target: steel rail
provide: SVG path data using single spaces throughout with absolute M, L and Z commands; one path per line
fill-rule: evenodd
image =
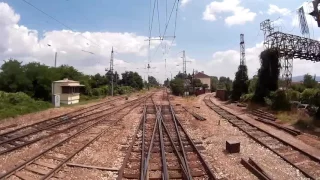
M 170 106 L 171 116 L 172 116 L 175 128 L 178 138 L 180 147 L 181 149 L 184 162 L 186 170 L 188 174 L 187 178 L 190 180 L 192 180 L 192 177 L 190 169 L 188 163 L 187 157 L 185 152 L 184 145 L 183 145 L 179 131 L 176 120 L 176 117 L 174 113 L 173 109 L 171 105 L 168 106 Z
M 79 123 L 77 124 L 72 125 L 61 130 L 52 132 L 53 133 L 47 134 L 45 135 L 34 139 L 30 141 L 24 141 L 24 143 L 22 144 L 16 145 L 11 148 L 9 148 L 5 150 L 0 151 L 0 155 L 11 152 L 18 149 L 26 146 L 41 140 L 55 135 L 61 133 L 66 132 L 64 131 L 70 130 L 74 128 L 82 125 L 89 122 L 94 121 L 106 115 L 109 115 L 119 110 L 115 110 L 113 111 L 103 115 L 101 115 L 92 119 L 87 120 Z M 19 138 L 23 138 L 33 134 L 35 134 L 36 133 L 32 133 L 21 137 Z M 11 141 L 13 141 L 17 140 L 15 139 Z M 10 142 L 10 141 L 8 142 L 9 144 Z
M 138 105 L 132 107 L 127 113 L 122 115 L 116 120 L 108 127 L 101 132 L 94 138 L 88 142 L 84 145 L 78 150 L 71 155 L 62 162 L 55 168 L 53 169 L 47 174 L 43 177 L 42 176 L 41 180 L 46 180 L 52 177 L 54 174 L 55 173 L 59 171 L 65 163 L 66 163 L 73 157 L 85 148 L 91 144 L 103 135 L 111 128 L 116 124 L 119 122 L 134 109 L 140 105 L 140 103 L 136 104 Z
M 31 124 L 15 129 L 11 131 L 5 132 L 0 134 L 0 138 L 9 134 L 14 133 L 23 129 L 29 128 L 40 124 L 44 124 L 51 120 L 52 120 L 64 117 L 74 113 L 76 113 L 80 111 L 87 110 L 91 108 L 93 108 L 99 106 L 103 104 L 109 103 L 117 100 L 122 98 L 124 97 L 120 97 L 113 99 L 97 104 L 87 107 L 81 108 L 77 110 L 57 116 L 49 118 L 45 120 Z M 85 113 L 87 112 L 82 112 Z
M 135 131 L 134 136 L 127 151 L 126 155 L 123 161 L 122 165 L 119 170 L 118 173 L 118 175 L 117 180 L 121 180 L 123 177 L 125 167 L 130 157 L 130 153 L 132 152 L 133 147 L 136 140 L 137 135 L 141 127 L 145 121 L 143 120 L 145 120 L 146 106 L 144 106 L 143 114 L 141 118 L 140 122 L 136 130 Z M 146 101 L 148 99 L 147 97 Z
M 142 148 L 141 153 L 141 157 L 140 172 L 140 179 L 142 180 L 144 178 L 143 174 L 143 170 L 145 167 L 145 132 L 146 116 L 146 111 L 147 107 L 145 102 L 145 104 L 143 113 L 142 128 L 142 141 L 141 150 Z
M 42 131 L 51 128 L 61 125 L 62 125 L 72 122 L 70 121 L 60 121 L 53 124 L 43 127 L 33 130 L 35 131 L 27 132 L 27 133 L 12 137 L 3 141 L 0 141 L 0 145 L 7 143 L 11 141 L 17 140 L 17 139 L 25 137 Z M 116 107 L 111 107 L 113 108 L 109 108 L 95 112 L 94 113 L 83 116 L 77 119 L 72 121 L 73 122 L 75 122 L 85 118 L 92 115 L 95 115 L 103 111 L 107 111 Z M 76 115 L 68 118 L 73 118 L 81 115 Z
M 188 175 L 183 159 L 183 156 L 182 158 L 177 148 L 174 143 L 172 136 L 171 137 L 170 133 L 163 120 L 163 118 L 160 118 L 159 120 L 162 124 L 163 128 L 165 129 L 166 133 L 168 136 L 169 140 L 172 145 L 174 149 L 174 151 L 176 155 L 177 156 L 180 163 L 181 169 L 182 167 L 182 172 L 183 172 L 185 177 L 189 176 Z
M 34 139 L 30 141 L 23 141 L 23 143 L 18 145 L 13 146 L 12 148 L 8 148 L 5 150 L 0 151 L 0 155 L 10 152 L 28 145 L 43 139 L 63 132 L 71 129 L 78 126 L 95 120 L 99 118 L 104 116 L 109 115 L 117 111 L 117 108 L 121 107 L 122 106 L 119 106 L 106 109 L 107 110 L 109 110 L 116 109 L 116 110 L 113 111 L 105 114 L 100 115 L 97 117 L 90 119 L 84 121 L 70 126 L 63 129 L 59 131 L 55 131 L 53 132 L 38 138 Z M 17 136 L 2 142 L 0 142 L 0 145 L 6 144 L 12 142 L 13 142 L 16 140 L 20 141 L 21 139 L 36 133 L 55 127 L 54 125 L 53 127 L 49 127 L 42 129 L 37 130 L 33 132 L 30 132 L 26 134 L 23 134 L 19 136 Z M 102 112 L 103 111 L 99 111 L 99 112 L 82 117 L 79 120 L 92 115 L 95 115 Z M 138 100 L 139 99 L 134 99 L 136 100 L 133 100 L 124 104 L 124 105 L 129 104 Z
M 168 169 L 167 165 L 165 152 L 164 143 L 163 139 L 164 139 L 163 135 L 162 128 L 160 121 L 158 121 L 159 136 L 160 140 L 160 147 L 161 155 L 163 174 L 162 179 L 167 180 L 169 180 L 169 176 Z M 158 107 L 157 110 L 157 117 L 158 119 L 161 118 L 161 107 Z
M 154 125 L 152 136 L 150 142 L 148 151 L 147 156 L 145 161 L 145 165 L 143 171 L 143 176 L 142 180 L 147 179 L 147 169 L 149 168 L 147 168 L 149 164 L 150 157 L 153 146 L 155 134 L 157 129 L 158 118 L 156 118 L 156 121 Z M 155 108 L 156 108 L 155 104 L 152 98 L 151 97 L 152 103 L 153 103 Z
M 207 173 L 209 177 L 209 179 L 210 179 L 214 180 L 218 178 L 214 175 L 214 174 L 212 170 L 210 168 L 208 164 L 205 160 L 196 146 L 187 132 L 180 122 L 176 116 L 176 121 L 179 126 L 180 126 L 182 130 L 185 134 L 186 135 L 187 139 L 191 145 L 194 149 L 205 169 L 205 170 Z M 169 105 L 172 106 L 169 98 L 168 96 Z
M 38 159 L 42 157 L 42 155 L 43 155 L 51 150 L 56 147 L 60 146 L 64 143 L 76 136 L 92 127 L 93 127 L 101 122 L 105 121 L 107 117 L 105 118 L 103 118 L 96 122 L 87 126 L 79 131 L 70 136 L 63 140 L 51 146 L 45 150 L 38 154 L 37 154 L 28 160 L 27 160 L 21 164 L 10 170 L 4 174 L 0 175 L 0 179 L 5 178 L 12 175 L 16 172 L 22 169 L 28 165 L 34 162 Z M 109 128 L 113 125 L 117 123 L 117 122 L 122 119 L 117 119 L 119 120 L 115 121 L 111 124 Z M 126 108 L 129 106 L 126 106 L 121 109 L 121 110 Z M 57 167 L 62 167 L 63 164 L 61 164 Z M 136 103 L 140 103 L 140 101 L 139 101 Z M 134 106 L 133 110 L 135 108 Z M 118 112 L 120 111 L 119 109 Z M 75 155 L 78 153 L 74 154 Z
M 240 127 L 240 125 L 233 122 L 219 113 L 217 110 L 212 107 L 206 102 L 205 102 L 208 107 L 209 107 L 224 118 L 228 120 L 231 124 L 238 128 L 258 143 L 270 150 L 277 155 L 294 167 L 296 168 L 303 174 L 307 177 L 311 179 L 315 179 L 318 178 L 313 176 L 315 175 L 310 174 L 307 169 L 303 168 L 302 168 L 297 165 L 291 160 L 286 157 L 276 150 L 260 140 L 256 137 L 244 129 Z M 256 127 L 258 131 L 262 132 L 273 138 L 277 140 L 284 145 L 290 147 L 294 150 L 303 155 L 304 155 L 310 159 L 310 162 L 315 162 L 319 164 L 319 159 L 318 159 L 304 151 L 299 149 L 298 148 L 287 143 L 283 140 L 282 139 L 271 134 L 249 123 L 248 123 L 242 119 L 223 109 L 211 101 L 210 96 L 209 98 L 209 102 L 214 106 L 218 108 L 222 111 L 237 118 L 237 120 L 240 120 L 246 124 L 253 127 Z

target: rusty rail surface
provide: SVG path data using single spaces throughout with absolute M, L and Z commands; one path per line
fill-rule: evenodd
M 131 101 L 131 104 L 127 104 L 117 111 L 112 114 L 119 117 L 110 119 L 110 116 L 102 117 L 97 121 L 89 125 L 59 142 L 53 145 L 29 159 L 3 174 L 0 174 L 0 179 L 5 179 L 10 177 L 15 176 L 21 179 L 34 179 L 34 177 L 38 177 L 35 179 L 48 179 L 52 177 L 60 178 L 58 174 L 57 174 L 66 163 L 73 157 L 85 148 L 101 137 L 103 135 L 107 134 L 109 129 L 111 128 L 119 122 L 128 114 L 134 109 L 144 102 L 147 97 L 143 97 L 136 101 Z M 49 160 L 57 162 L 53 164 L 49 163 L 45 163 Z M 29 173 L 27 174 L 23 173 L 26 171 Z M 73 147 L 70 148 L 71 143 Z M 30 173 L 33 175 L 30 177 Z
M 270 150 L 279 156 L 287 162 L 296 168 L 307 177 L 311 179 L 318 179 L 320 176 L 320 159 L 313 156 L 287 143 L 281 139 L 259 128 L 248 123 L 242 119 L 234 115 L 215 104 L 211 100 L 211 95 L 207 95 L 204 100 L 205 104 L 210 108 L 229 122 L 234 126 L 238 128 L 245 133 L 251 138 L 257 142 Z
M 13 133 L 25 131 L 27 128 L 40 126 L 47 126 L 52 123 L 52 124 L 57 123 L 57 122 L 63 120 L 60 118 L 79 115 L 92 110 L 99 106 L 112 102 L 113 102 L 122 98 L 124 97 L 118 97 L 116 98 L 99 103 L 88 107 L 81 108 L 77 110 L 57 116 L 46 119 L 42 121 L 27 125 L 28 126 L 23 126 L 19 128 L 6 132 L 0 134 L 0 139 L 5 136 L 8 135 L 8 136 L 12 136 Z M 1 130 L 3 130 L 2 128 Z
M 194 112 L 189 111 L 186 107 L 181 107 L 190 114 L 196 119 L 201 121 L 205 121 L 207 119 Z
M 167 93 L 162 94 L 162 100 L 167 100 L 170 104 L 156 104 L 153 99 L 149 99 L 149 104 L 146 105 L 141 122 L 137 128 L 131 142 L 118 174 L 117 180 L 126 179 L 192 179 L 197 178 L 216 179 L 210 168 L 201 155 L 199 148 L 203 148 L 202 146 L 196 145 L 186 132 L 177 118 L 168 97 Z
M 101 117 L 114 113 L 117 109 L 122 107 L 118 106 L 107 108 L 102 107 L 102 109 L 94 105 L 95 111 L 93 111 L 92 106 L 85 111 L 69 117 L 70 120 L 52 119 L 48 125 L 43 124 L 40 126 L 34 126 L 36 127 L 31 126 L 26 129 L 21 129 L 12 132 L 1 137 L 0 138 L 0 155 L 16 150 L 36 142 L 45 138 L 51 137 L 54 135 L 61 133 L 65 133 L 66 131 L 70 131 L 74 129 L 92 122 L 95 121 Z M 138 99 L 127 102 L 123 105 L 129 104 L 138 100 Z M 36 135 L 36 138 L 32 138 Z M 102 103 L 106 104 L 107 102 Z
M 273 180 L 273 179 L 269 174 L 265 172 L 261 166 L 250 158 L 247 160 L 246 160 L 242 158 L 241 160 L 241 164 L 251 172 L 257 177 L 261 180 Z

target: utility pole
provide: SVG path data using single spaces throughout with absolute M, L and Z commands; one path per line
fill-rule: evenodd
M 185 50 L 183 50 L 183 58 L 182 56 L 183 62 L 183 73 L 186 77 L 186 61 Z
M 55 52 L 55 56 L 54 67 L 57 67 L 57 52 Z
M 245 34 L 240 34 L 240 64 L 241 74 L 241 78 L 244 78 L 244 74 L 243 70 L 245 69 L 243 69 L 246 64 L 245 50 L 244 35 Z
M 110 73 L 111 77 L 111 96 L 113 96 L 114 92 L 114 81 L 113 83 L 114 79 L 113 69 L 114 71 L 113 66 L 114 55 L 113 46 L 112 48 L 110 62 L 110 67 L 109 71 L 111 74 Z
M 147 72 L 147 88 L 149 91 L 149 74 L 150 64 L 148 62 L 147 69 L 148 69 Z

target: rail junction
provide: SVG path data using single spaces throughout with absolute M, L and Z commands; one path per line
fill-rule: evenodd
M 22 161 L 18 161 L 12 166 L 0 166 L 6 168 L 0 170 L 0 179 L 20 179 L 24 180 L 37 179 L 72 179 L 82 175 L 70 176 L 70 167 L 72 171 L 81 169 L 88 174 L 93 170 L 103 173 L 111 171 L 113 175 L 106 179 L 194 179 L 230 179 L 229 175 L 221 176 L 221 168 L 217 162 L 232 159 L 239 169 L 250 175 L 248 179 L 256 178 L 269 180 L 276 179 L 270 170 L 258 159 L 244 151 L 237 154 L 231 154 L 225 151 L 225 143 L 228 137 L 221 136 L 222 141 L 208 141 L 202 136 L 195 136 L 191 129 L 206 131 L 194 127 L 186 122 L 212 125 L 213 115 L 206 115 L 201 111 L 195 110 L 206 108 L 215 116 L 223 118 L 228 123 L 245 133 L 246 138 L 253 140 L 279 157 L 283 163 L 287 164 L 305 177 L 311 179 L 316 179 L 320 177 L 320 162 L 319 157 L 287 142 L 283 139 L 278 137 L 243 119 L 216 102 L 212 94 L 202 96 L 203 104 L 195 109 L 174 99 L 166 90 L 163 89 L 127 100 L 123 97 L 116 97 L 110 100 L 106 100 L 91 106 L 59 116 L 47 119 L 39 122 L 13 129 L 5 129 L 0 135 L 0 158 L 6 157 L 10 159 L 20 153 L 27 153 L 30 146 L 45 141 L 52 141 L 51 144 L 39 146 L 35 153 L 25 156 Z M 125 137 L 126 141 L 123 147 L 119 141 L 115 141 L 121 148 L 113 148 L 113 156 L 119 154 L 117 165 L 106 165 L 75 161 L 76 157 L 80 154 L 89 149 L 96 143 L 108 143 L 110 140 L 98 142 L 103 138 L 108 139 L 127 135 L 121 133 L 124 124 L 130 123 L 127 118 L 133 113 L 137 114 L 135 124 L 129 131 L 130 135 Z M 257 117 L 255 120 L 266 124 L 293 136 L 299 136 L 301 132 L 276 124 L 272 115 L 259 110 L 250 112 Z M 212 154 L 209 146 L 219 150 L 220 156 L 212 160 L 208 154 Z M 231 131 L 227 124 L 220 126 L 220 120 L 216 127 L 226 128 Z M 99 155 L 106 149 L 96 149 Z M 218 138 L 221 134 L 215 134 Z M 222 154 L 224 160 L 220 159 Z

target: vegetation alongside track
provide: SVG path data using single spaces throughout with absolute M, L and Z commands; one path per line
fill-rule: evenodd
M 21 92 L 15 93 L 8 93 L 1 91 L 0 92 L 0 119 L 2 119 L 10 117 L 14 117 L 18 115 L 21 115 L 29 113 L 47 109 L 51 107 L 53 106 L 48 102 L 36 100 L 32 99 L 31 97 L 26 94 Z
M 50 67 L 36 62 L 32 62 L 25 64 L 16 60 L 11 59 L 4 62 L 0 69 L 0 119 L 21 115 L 46 109 L 52 107 L 51 103 L 51 82 L 67 78 L 78 81 L 85 86 L 81 94 L 80 101 L 89 101 L 106 97 L 111 94 L 111 87 L 107 85 L 111 83 L 110 71 L 103 75 L 98 73 L 94 75 L 87 75 L 79 71 L 72 66 L 64 65 L 57 67 Z M 140 75 L 136 72 L 130 72 L 121 73 L 122 77 L 121 80 L 117 72 L 114 73 L 114 95 L 118 95 L 129 94 L 143 89 L 146 83 L 144 83 Z M 158 86 L 158 83 L 154 77 L 150 76 L 149 78 L 150 82 L 150 86 Z

